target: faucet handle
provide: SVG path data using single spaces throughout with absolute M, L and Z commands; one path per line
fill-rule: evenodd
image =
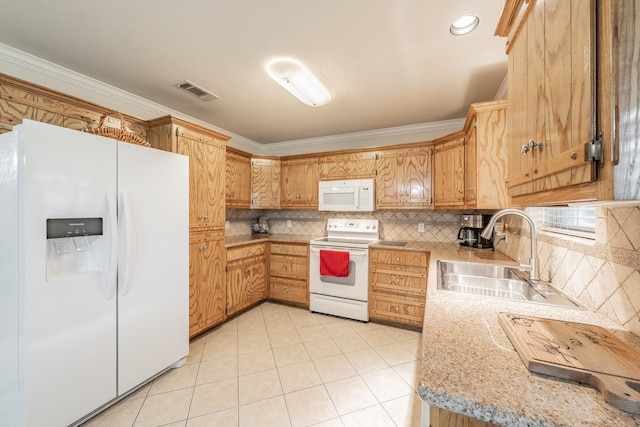
M 519 265 L 518 267 L 520 271 L 529 271 L 529 272 L 533 270 L 533 266 L 530 264 L 524 264 L 521 260 L 519 256 L 518 255 L 517 260 Z

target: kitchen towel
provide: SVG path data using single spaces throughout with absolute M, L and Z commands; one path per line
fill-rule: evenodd
M 340 251 L 320 250 L 320 276 L 345 277 L 349 277 L 349 253 L 347 252 Z

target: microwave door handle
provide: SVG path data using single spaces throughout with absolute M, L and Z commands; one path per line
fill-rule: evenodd
M 360 208 L 359 199 L 359 195 L 361 187 L 362 186 L 357 186 L 355 187 L 354 196 L 354 203 L 357 208 Z

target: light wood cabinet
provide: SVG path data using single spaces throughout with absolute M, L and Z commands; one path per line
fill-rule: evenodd
M 187 155 L 189 159 L 190 264 L 189 297 L 190 310 L 189 333 L 193 336 L 225 320 L 226 288 L 224 266 L 226 260 L 224 238 L 225 204 L 224 200 L 225 182 L 225 144 L 229 137 L 170 116 L 166 116 L 149 122 L 148 134 L 151 145 L 156 148 Z
M 190 209 L 190 229 L 206 227 L 223 228 L 225 219 L 225 164 L 226 160 L 225 145 L 229 137 L 189 123 L 170 116 L 167 116 L 150 122 L 150 127 L 148 133 L 150 142 L 153 147 L 189 156 L 189 164 L 190 186 L 189 191 Z
M 226 311 L 228 316 L 236 313 L 261 301 L 267 298 L 266 251 L 266 243 L 260 242 L 227 249 L 227 256 L 226 279 L 227 290 Z
M 189 332 L 190 338 L 226 320 L 226 287 L 224 271 L 225 250 L 224 231 L 216 230 L 216 231 L 192 232 L 190 236 L 189 301 Z
M 510 36 L 508 47 L 509 58 L 508 161 L 507 187 L 514 205 L 522 205 L 593 198 L 598 169 L 595 163 L 585 159 L 585 143 L 595 138 L 596 113 L 595 108 L 595 1 L 571 0 L 547 0 L 527 3 L 525 12 L 500 34 Z M 500 23 L 510 19 L 503 15 Z
M 251 158 L 251 209 L 275 209 L 280 208 L 280 194 L 281 161 L 278 159 L 262 158 Z
M 434 207 L 463 207 L 465 203 L 465 196 L 464 192 L 465 180 L 465 136 L 463 130 L 434 141 L 433 170 L 433 179 Z
M 319 158 L 315 157 L 306 158 L 287 159 L 283 159 L 281 165 L 281 195 L 282 193 L 281 207 L 306 209 L 318 207 Z
M 365 178 L 373 178 L 376 174 L 376 165 L 377 153 L 372 151 L 365 152 L 338 153 L 322 156 L 320 160 L 320 180 L 335 180 Z
M 235 208 L 251 208 L 251 158 L 249 154 L 233 150 L 227 148 L 226 157 L 225 194 L 226 207 Z
M 377 162 L 376 191 L 376 209 L 390 209 L 401 208 L 405 209 L 430 207 L 432 203 L 432 147 L 422 146 L 413 146 L 415 147 L 379 151 Z
M 485 209 L 503 209 L 510 205 L 505 183 L 507 171 L 507 115 L 507 101 L 493 101 L 489 102 L 471 104 L 464 129 L 466 137 L 464 151 L 464 203 L 466 208 Z
M 431 406 L 429 412 L 430 416 L 429 425 L 431 427 L 496 427 L 497 425 L 470 417 L 433 406 Z
M 299 304 L 308 308 L 309 302 L 308 268 L 309 262 L 309 248 L 308 244 L 302 243 L 278 243 L 272 242 L 270 253 L 270 298 L 276 300 Z
M 424 321 L 429 257 L 429 252 L 370 248 L 370 258 L 369 315 L 372 320 L 388 321 L 414 327 L 421 328 Z

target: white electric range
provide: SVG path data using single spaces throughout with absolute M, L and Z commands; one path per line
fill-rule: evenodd
M 379 224 L 377 219 L 328 219 L 327 224 L 327 236 L 310 240 L 310 267 L 309 271 L 310 305 L 311 311 L 364 321 L 368 321 L 368 275 L 369 243 L 379 240 Z M 335 251 L 348 253 L 349 259 L 348 276 L 342 277 L 320 275 L 320 251 Z

